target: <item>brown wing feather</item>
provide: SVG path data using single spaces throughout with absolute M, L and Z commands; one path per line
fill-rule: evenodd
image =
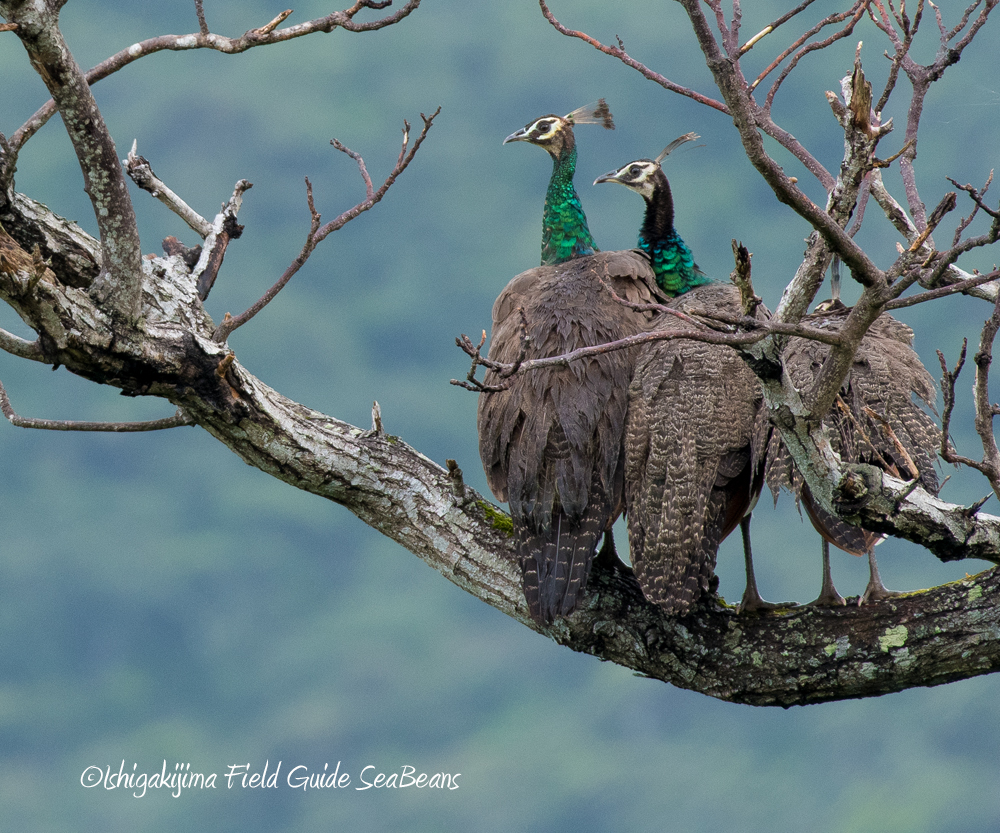
M 917 397 L 933 409 L 935 390 L 934 381 L 912 348 L 913 332 L 908 326 L 884 313 L 874 322 L 861 344 L 839 395 L 849 414 L 836 406 L 824 421 L 831 429 L 832 446 L 845 461 L 871 463 L 899 477 L 912 478 L 913 474 L 883 425 L 863 411 L 867 407 L 883 417 L 915 465 L 922 487 L 935 494 L 940 488 L 935 465 L 940 438 L 939 428 L 927 412 L 913 399 Z M 827 541 L 852 554 L 865 555 L 881 536 L 846 524 L 816 505 L 776 431 L 769 444 L 766 479 L 776 499 L 781 488 L 788 489 L 802 502 L 815 528 Z M 813 340 L 792 338 L 782 358 L 793 384 L 800 389 L 808 389 L 829 353 L 829 347 Z M 826 329 L 839 329 L 848 310 L 842 307 L 833 311 L 812 313 L 803 323 Z
M 626 437 L 626 495 L 631 555 L 636 575 L 645 595 L 669 614 L 684 615 L 710 587 L 719 543 L 737 526 L 754 501 L 762 483 L 762 452 L 767 443 L 768 422 L 761 417 L 762 393 L 756 378 L 732 348 L 685 340 L 656 342 L 642 349 L 630 389 Z M 670 304 L 691 314 L 701 309 L 738 309 L 739 297 L 735 289 L 722 283 L 698 288 L 678 298 Z M 666 315 L 655 326 L 677 329 L 677 318 Z
M 572 611 L 582 591 L 597 544 L 623 508 L 623 438 L 628 386 L 636 351 L 625 350 L 571 363 L 569 367 L 541 369 L 517 376 L 506 391 L 480 395 L 478 422 L 481 456 L 489 486 L 498 499 L 509 502 L 523 574 L 525 592 L 532 615 L 543 624 Z M 521 320 L 519 309 L 524 310 L 529 338 L 528 358 L 554 356 L 585 346 L 605 343 L 643 331 L 654 316 L 631 310 L 615 301 L 600 281 L 603 276 L 623 298 L 645 302 L 654 300 L 654 277 L 647 259 L 639 252 L 605 252 L 553 266 L 536 267 L 513 278 L 494 304 L 489 359 L 512 362 L 520 352 Z M 485 381 L 493 385 L 499 380 L 489 372 Z

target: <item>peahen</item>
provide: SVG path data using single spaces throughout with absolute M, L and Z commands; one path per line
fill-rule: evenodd
M 602 534 L 609 554 L 614 552 L 609 529 L 623 509 L 623 439 L 628 387 L 635 355 L 632 348 L 516 375 L 505 381 L 490 371 L 484 380 L 487 385 L 507 384 L 506 389 L 480 394 L 478 414 L 480 452 L 489 485 L 496 498 L 509 503 L 526 599 L 532 618 L 542 626 L 573 611 L 581 597 Z M 538 144 L 552 156 L 554 164 L 543 213 L 542 264 L 513 278 L 494 303 L 489 359 L 503 362 L 561 355 L 583 346 L 598 345 L 641 332 L 649 326 L 654 314 L 630 309 L 614 299 L 608 287 L 627 301 L 647 303 L 657 300 L 654 276 L 647 257 L 636 251 L 598 253 L 572 180 L 577 160 L 573 124 L 596 122 L 614 126 L 604 101 L 562 117 L 548 114 L 504 139 Z
M 737 526 L 742 525 L 748 580 L 743 608 L 772 607 L 757 594 L 749 547 L 749 514 L 763 485 L 764 457 L 769 430 L 760 384 L 733 348 L 692 340 L 655 341 L 641 349 L 629 391 L 626 436 L 625 488 L 631 557 L 635 573 L 646 597 L 671 615 L 685 615 L 712 586 L 718 545 Z M 602 176 L 594 182 L 619 182 L 642 196 L 647 204 L 638 246 L 650 256 L 659 288 L 672 299 L 668 305 L 688 315 L 741 312 L 739 291 L 732 285 L 713 282 L 699 271 L 689 249 L 674 228 L 674 208 L 670 185 L 659 164 L 678 144 L 698 137 L 690 133 L 674 141 L 656 160 L 640 159 Z M 653 324 L 655 329 L 678 329 L 678 318 L 665 313 Z
M 897 477 L 918 480 L 924 489 L 936 495 L 940 487 L 934 464 L 941 434 L 934 420 L 913 399 L 917 397 L 932 407 L 935 399 L 934 381 L 912 348 L 913 332 L 909 327 L 883 312 L 864 336 L 833 408 L 823 421 L 830 430 L 832 445 L 844 461 L 872 464 Z M 870 579 L 857 603 L 896 595 L 884 587 L 877 568 L 874 548 L 883 536 L 845 523 L 817 506 L 776 431 L 770 440 L 766 478 L 776 500 L 781 487 L 793 492 L 823 540 L 823 582 L 820 594 L 812 604 L 829 606 L 846 604 L 832 583 L 829 555 L 829 543 L 849 553 L 868 556 Z M 829 352 L 829 346 L 813 340 L 792 337 L 783 352 L 783 363 L 795 387 L 806 389 L 821 368 Z M 819 305 L 815 311 L 804 318 L 803 323 L 820 329 L 839 330 L 850 309 L 839 300 L 839 280 L 834 268 L 833 298 Z

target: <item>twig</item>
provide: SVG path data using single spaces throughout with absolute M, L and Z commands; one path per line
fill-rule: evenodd
M 956 402 L 955 389 L 958 377 L 965 364 L 967 352 L 967 339 L 963 339 L 960 355 L 953 370 L 949 370 L 944 355 L 940 349 L 936 351 L 942 372 L 942 376 L 940 384 L 944 403 L 942 413 L 942 436 L 939 454 L 947 462 L 955 464 L 962 463 L 975 467 L 974 461 L 959 457 L 956 450 L 949 440 L 950 430 L 950 423 Z
M 192 208 L 155 175 L 148 160 L 137 154 L 137 141 L 135 139 L 124 163 L 126 173 L 138 187 L 146 191 L 163 203 L 204 240 L 212 230 L 212 225 Z
M 959 225 L 956 229 L 953 237 L 952 246 L 957 246 L 961 239 L 961 237 L 965 230 L 973 221 L 978 213 L 979 209 L 979 205 L 975 205 L 967 218 L 963 218 Z M 979 193 L 980 198 L 984 196 L 988 190 L 992 182 L 994 172 L 992 168 L 983 189 Z
M 811 52 L 821 50 L 850 35 L 863 14 L 868 0 L 857 0 L 852 8 L 844 12 L 832 15 L 822 20 L 801 36 L 772 62 L 750 85 L 750 91 L 754 90 L 788 55 L 799 49 L 782 71 L 769 90 L 765 98 L 764 110 L 770 112 L 775 97 L 782 84 L 803 58 Z M 804 43 L 827 26 L 842 22 L 850 17 L 850 20 L 846 26 L 826 39 L 800 47 Z
M 261 27 L 249 31 L 254 35 L 266 35 L 272 32 L 293 13 L 293 10 L 289 9 L 282 12 L 268 23 Z
M 739 55 L 742 56 L 764 37 L 774 31 L 780 26 L 808 7 L 815 0 L 805 0 L 799 6 L 780 17 L 767 26 L 756 35 L 749 39 L 739 50 Z
M 775 321 L 763 321 L 745 316 L 736 316 L 707 310 L 694 321 L 697 328 L 659 329 L 600 344 L 583 347 L 564 354 L 534 359 L 524 359 L 525 351 L 523 347 L 519 356 L 513 363 L 502 363 L 482 358 L 480 351 L 486 339 L 485 331 L 477 348 L 465 334 L 455 340 L 458 347 L 473 358 L 473 364 L 465 381 L 450 380 L 451 384 L 476 392 L 493 392 L 507 389 L 509 385 L 490 386 L 475 379 L 476 370 L 481 365 L 506 380 L 516 374 L 554 366 L 568 367 L 574 361 L 654 342 L 685 339 L 739 348 L 753 345 L 774 334 L 806 338 L 837 347 L 843 343 L 839 333 L 806 326 Z M 725 332 L 710 328 L 713 321 L 725 325 Z M 745 331 L 732 332 L 737 326 Z
M 203 0 L 195 0 L 196 13 L 199 22 L 200 32 L 205 35 L 209 34 L 210 30 L 207 24 L 203 7 Z
M 252 29 L 239 38 L 230 38 L 210 32 L 204 18 L 201 0 L 196 0 L 200 32 L 184 35 L 162 35 L 137 43 L 106 59 L 84 74 L 90 86 L 140 58 L 163 51 L 183 51 L 193 49 L 210 49 L 227 54 L 238 54 L 255 47 L 273 44 L 320 32 L 329 33 L 338 27 L 353 32 L 371 31 L 395 24 L 413 12 L 420 4 L 421 0 L 410 0 L 398 12 L 368 23 L 355 23 L 353 18 L 362 8 L 380 9 L 384 4 L 358 2 L 350 10 L 334 12 L 324 17 L 265 33 Z M 14 155 L 56 112 L 56 105 L 50 100 L 10 137 Z
M 1000 218 L 1000 212 L 989 207 L 982 201 L 982 197 L 988 189 L 993 177 L 993 171 L 991 170 L 989 177 L 981 192 L 969 184 L 962 185 L 950 177 L 946 177 L 956 188 L 968 193 L 974 202 L 977 208 L 983 211 L 991 217 L 995 219 Z M 969 222 L 973 219 L 970 217 Z
M 937 254 L 935 268 L 928 274 L 917 275 L 921 285 L 933 287 L 936 282 L 943 280 L 950 284 L 967 281 L 977 277 L 953 265 L 960 255 L 975 248 L 991 244 L 1000 238 L 1000 229 L 994 228 L 988 234 L 963 241 L 945 253 L 937 253 L 925 244 L 917 254 L 926 259 Z M 885 188 L 879 169 L 871 172 L 870 183 L 871 194 L 879 204 L 886 216 L 910 245 L 916 239 L 920 232 L 905 210 Z M 996 289 L 973 287 L 972 295 L 994 303 L 996 296 Z M 890 296 L 898 295 L 910 284 L 902 285 L 901 281 L 893 285 Z
M 886 303 L 885 311 L 913 306 L 922 303 L 951 295 L 965 293 L 969 290 L 1000 279 L 1000 270 L 975 276 L 969 279 L 905 298 L 897 298 Z
M 583 32 L 569 29 L 559 22 L 550 10 L 544 0 L 538 0 L 542 13 L 548 22 L 561 34 L 582 40 L 605 54 L 616 58 L 669 91 L 688 97 L 700 103 L 713 108 L 723 113 L 729 114 L 729 108 L 723 103 L 671 81 L 664 76 L 651 70 L 643 64 L 630 57 L 620 43 L 619 47 L 609 47 Z
M 299 254 L 273 286 L 253 305 L 238 316 L 227 316 L 212 336 L 217 343 L 223 343 L 233 331 L 249 321 L 270 303 L 306 262 L 314 250 L 326 237 L 378 203 L 403 171 L 409 166 L 441 109 L 439 106 L 430 117 L 421 114 L 423 127 L 413 146 L 409 147 L 409 123 L 404 120 L 403 143 L 395 166 L 378 190 L 373 191 L 371 181 L 362 158 L 337 141 L 333 142 L 335 148 L 350 155 L 357 162 L 366 187 L 366 198 L 325 225 L 321 225 L 321 216 L 315 206 L 311 181 L 305 178 L 307 203 L 310 214 L 310 228 L 305 242 Z
M 984 454 L 983 458 L 984 472 L 988 478 L 995 493 L 1000 497 L 1000 452 L 993 429 L 994 411 L 989 399 L 989 372 L 992 361 L 992 348 L 1000 327 L 1000 296 L 999 294 L 992 315 L 985 323 L 981 335 L 979 349 L 974 357 L 977 369 L 974 387 L 975 397 L 975 428 L 981 439 Z
M 183 410 L 178 409 L 174 416 L 156 420 L 137 422 L 96 422 L 51 420 L 20 417 L 13 409 L 3 384 L 0 382 L 0 410 L 11 423 L 18 427 L 45 430 L 124 433 L 153 431 L 196 424 Z

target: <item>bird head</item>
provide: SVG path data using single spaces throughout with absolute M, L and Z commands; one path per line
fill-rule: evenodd
M 683 143 L 701 138 L 696 133 L 687 133 L 672 142 L 654 159 L 641 159 L 628 163 L 620 168 L 600 176 L 594 181 L 594 185 L 606 182 L 616 182 L 625 186 L 638 193 L 647 200 L 651 200 L 657 187 L 666 184 L 667 180 L 661 168 L 662 161 L 674 150 Z
M 525 141 L 543 147 L 553 158 L 558 159 L 568 150 L 575 146 L 573 128 L 575 124 L 601 123 L 607 129 L 614 129 L 613 117 L 604 99 L 600 99 L 596 104 L 591 104 L 573 111 L 565 116 L 550 114 L 538 118 L 505 138 L 503 144 L 516 141 Z
M 638 193 L 648 200 L 652 199 L 653 193 L 657 186 L 666 178 L 656 160 L 640 159 L 629 163 L 618 169 L 602 175 L 595 179 L 594 184 L 609 182 L 617 182 Z

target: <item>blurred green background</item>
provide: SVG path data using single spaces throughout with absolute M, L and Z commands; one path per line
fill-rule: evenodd
M 342 509 L 251 470 L 198 428 L 129 437 L 31 432 L 0 424 L 0 812 L 5 829 L 27 831 L 541 830 L 947 831 L 1000 830 L 997 680 L 985 678 L 880 698 L 779 711 L 723 704 L 566 651 L 464 593 Z M 297 254 L 308 226 L 303 177 L 314 183 L 317 206 L 328 220 L 364 196 L 354 163 L 328 145 L 332 136 L 363 154 L 377 183 L 396 159 L 403 120 L 444 108 L 418 157 L 379 206 L 332 236 L 269 309 L 230 340 L 241 361 L 265 381 L 302 403 L 365 427 L 377 398 L 386 427 L 438 462 L 456 457 L 473 487 L 486 492 L 475 443 L 475 396 L 447 384 L 468 370 L 453 337 L 489 328 L 491 302 L 511 276 L 538 263 L 541 204 L 551 163 L 541 151 L 500 140 L 532 118 L 607 97 L 619 129 L 579 128 L 578 185 L 600 247 L 633 246 L 642 203 L 623 189 L 589 187 L 595 176 L 637 157 L 653 156 L 675 135 L 697 130 L 706 147 L 679 152 L 666 163 L 678 205 L 677 226 L 706 272 L 723 278 L 731 269 L 731 237 L 750 246 L 757 289 L 773 309 L 799 261 L 808 227 L 777 202 L 743 157 L 728 117 L 662 90 L 633 71 L 548 27 L 533 0 L 493 3 L 429 0 L 399 26 L 363 36 L 339 31 L 229 57 L 213 52 L 163 53 L 143 60 L 94 87 L 123 157 L 133 139 L 164 181 L 210 217 L 242 177 L 254 182 L 240 217 L 247 231 L 231 248 L 207 306 L 216 321 L 253 303 Z M 981 185 L 996 163 L 999 95 L 988 30 L 929 96 L 918 162 L 923 198 L 933 206 L 950 187 L 944 176 Z M 86 767 L 120 767 L 145 772 L 190 762 L 191 771 L 224 773 L 230 765 L 336 767 L 355 776 L 362 770 L 461 773 L 459 790 L 225 790 L 146 794 L 80 786 Z M 652 1 L 554 0 L 562 22 L 611 43 L 620 34 L 631 54 L 672 79 L 715 95 L 680 6 Z M 858 39 L 877 94 L 888 68 L 879 34 L 867 20 L 839 48 L 805 60 L 775 103 L 775 116 L 836 173 L 844 142 L 823 96 L 849 71 Z M 67 374 L 0 354 L 0 375 L 20 414 L 63 419 L 144 419 L 171 414 L 166 402 L 127 399 Z M 198 30 L 193 3 L 70 0 L 61 14 L 68 41 L 85 68 L 144 37 Z M 761 588 L 767 597 L 809 601 L 819 588 L 819 540 L 786 495 L 774 511 L 765 497 L 753 523 Z M 57 118 L 31 141 L 20 157 L 16 187 L 96 232 L 76 161 Z M 976 338 L 988 306 L 958 298 L 904 312 L 926 364 L 937 374 L 936 347 L 954 361 L 962 336 Z M 47 97 L 13 34 L 0 36 L 0 132 L 12 133 Z M 930 586 L 979 570 L 981 563 L 943 565 L 918 548 L 890 540 L 879 548 L 883 577 L 896 590 Z M 210 27 L 233 37 L 272 19 L 283 8 L 256 0 L 205 0 Z M 146 252 L 170 233 L 195 243 L 192 233 L 146 193 L 134 193 Z M 861 238 L 885 266 L 892 260 L 897 235 L 872 206 Z M 738 598 L 743 582 L 740 548 L 728 540 L 718 562 L 724 596 Z M 844 595 L 860 593 L 867 577 L 863 561 L 835 552 L 834 575 Z M 746 75 L 757 74 L 795 33 L 778 30 L 745 58 Z M 744 40 L 792 4 L 775 1 L 745 4 Z M 989 491 L 984 481 L 952 471 L 946 498 L 970 502 Z M 879 149 L 884 157 L 900 147 L 906 101 L 890 106 L 898 128 Z M 954 424 L 960 451 L 979 453 L 970 417 Z M 303 0 L 288 24 L 330 13 L 329 3 Z M 778 155 L 817 201 L 824 197 L 794 160 Z M 931 20 L 917 57 L 932 57 L 937 38 Z M 989 270 L 995 254 L 979 251 L 961 265 Z M 31 335 L 6 308 L 0 326 Z

